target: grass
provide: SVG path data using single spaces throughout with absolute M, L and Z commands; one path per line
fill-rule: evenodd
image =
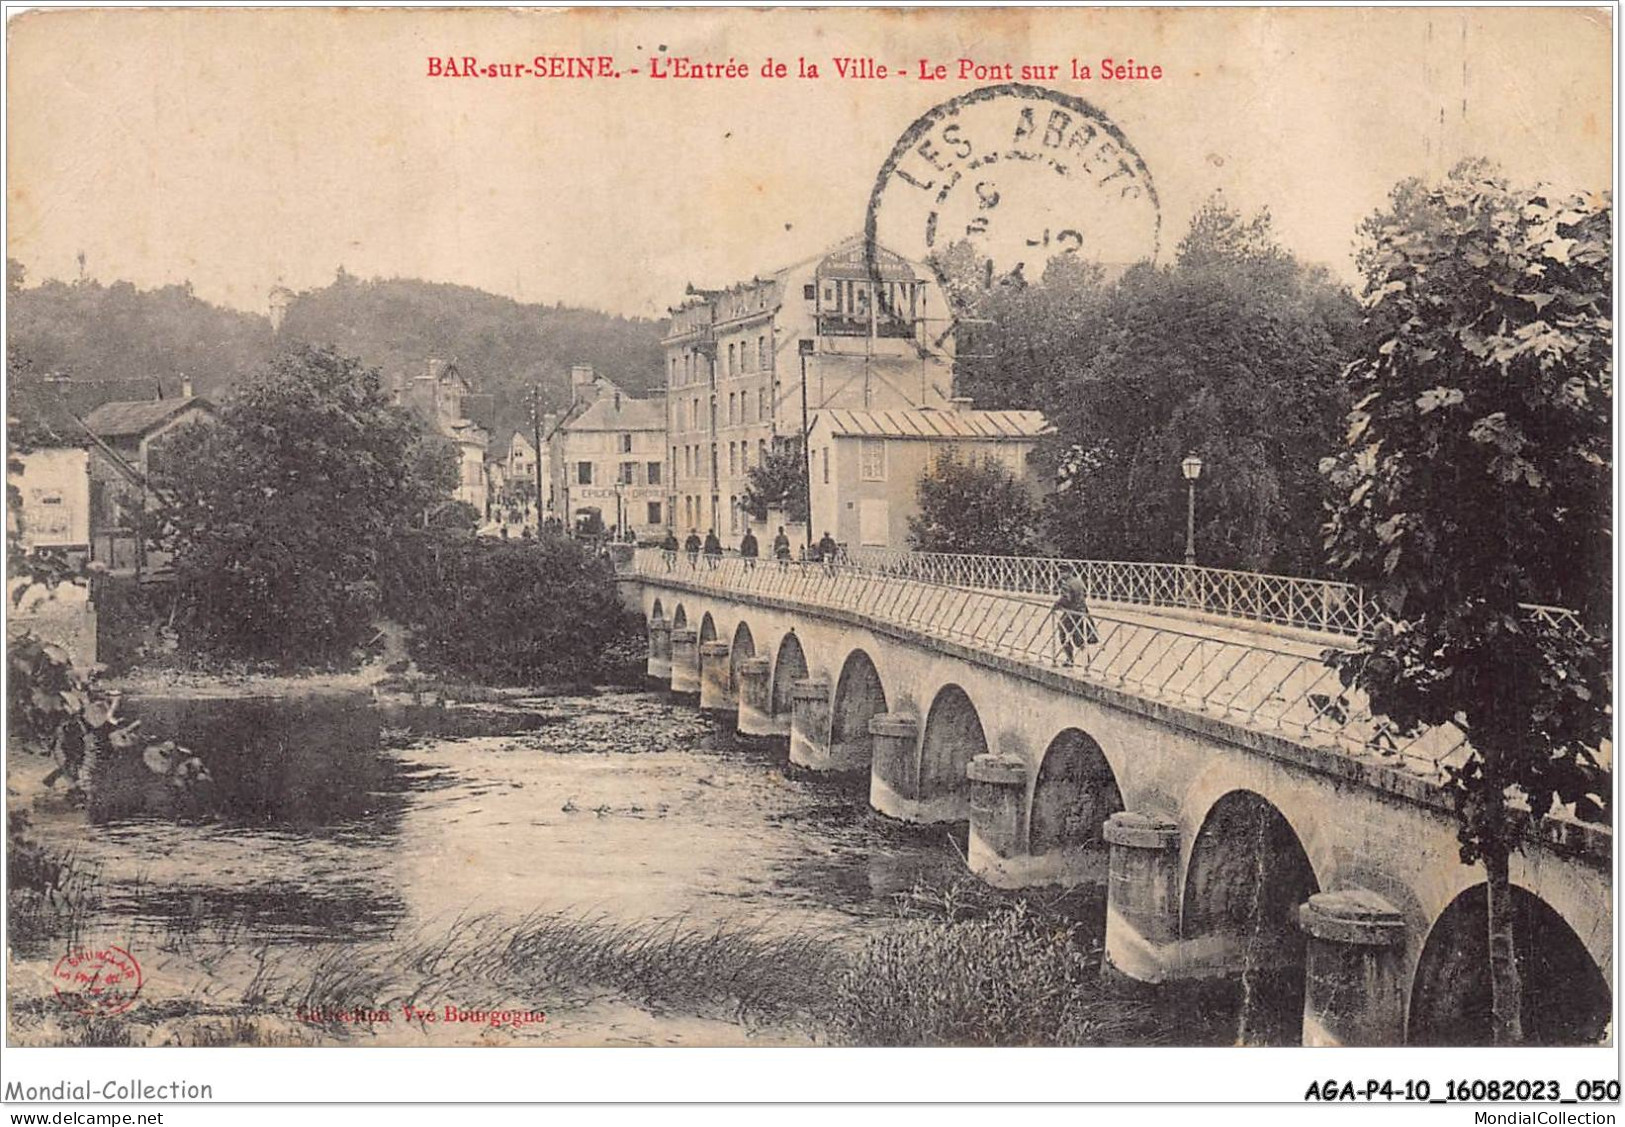
M 79 942 L 85 934 L 86 922 L 98 901 L 97 889 L 101 869 L 70 850 L 59 850 L 42 845 L 28 836 L 26 812 L 12 810 L 8 822 L 6 890 L 10 942 L 22 951 L 37 951 L 58 943 L 66 950 Z
M 353 948 L 336 948 L 323 954 L 301 979 L 282 993 L 288 1008 L 317 1013 L 430 1007 L 452 999 L 463 1006 L 573 1007 L 597 993 L 612 993 L 653 1010 L 724 1018 L 745 1025 L 771 1024 L 805 1026 L 814 1021 L 835 967 L 830 940 L 804 933 L 775 934 L 763 928 L 729 924 L 699 925 L 680 919 L 625 924 L 602 916 L 547 914 L 507 923 L 488 917 L 461 918 L 445 930 L 360 957 Z
M 1118 996 L 1101 983 L 1099 934 L 1076 920 L 1066 894 L 1010 894 L 964 878 L 941 886 L 919 885 L 899 899 L 897 919 L 866 933 L 824 933 L 682 918 L 627 923 L 602 915 L 546 913 L 518 920 L 476 915 L 389 940 L 290 948 L 247 947 L 236 937 L 176 933 L 165 946 L 191 963 L 211 987 L 207 1004 L 183 996 L 162 1004 L 145 1000 L 118 1020 L 62 1018 L 50 1035 L 55 1044 L 167 1043 L 198 1046 L 301 1044 L 335 1040 L 366 1043 L 368 1023 L 308 1016 L 386 1010 L 399 1025 L 405 1007 L 532 1008 L 563 1016 L 608 998 L 632 1003 L 656 1015 L 684 1015 L 797 1033 L 817 1042 L 866 1046 L 1007 1045 L 1134 1045 L 1160 1042 L 1168 1021 L 1139 1000 Z
M 1164 1040 L 1163 1022 L 1150 1006 L 1105 987 L 1100 976 L 1101 939 L 1097 924 L 1085 925 L 1077 917 L 1099 918 L 1078 893 L 1059 890 L 1014 893 L 998 890 L 967 877 L 941 885 L 919 884 L 899 898 L 899 923 L 862 944 L 836 977 L 827 1016 L 833 1040 L 861 1046 L 1068 1046 L 1157 1044 Z

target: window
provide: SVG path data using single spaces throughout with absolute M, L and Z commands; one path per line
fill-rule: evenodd
M 655 461 L 647 462 L 647 483 L 650 485 L 658 485 L 662 484 L 662 467 L 660 462 Z
M 740 342 L 739 348 L 740 362 L 740 369 L 742 373 L 749 373 L 751 370 L 751 352 L 748 340 Z
M 591 485 L 593 481 L 593 464 L 589 461 L 581 461 L 577 463 L 577 483 L 580 485 Z
M 764 371 L 768 369 L 770 364 L 769 354 L 765 335 L 757 337 L 757 357 L 759 369 Z
M 669 385 L 676 385 L 678 380 L 677 365 L 677 358 L 674 356 L 670 358 L 669 371 Z
M 741 473 L 747 473 L 750 467 L 749 458 L 749 442 L 747 440 L 739 442 L 740 470 Z
M 736 496 L 730 496 L 729 501 L 729 531 L 733 532 L 737 531 L 739 514 L 738 500 Z
M 814 352 L 814 341 L 809 338 L 801 338 L 798 343 L 800 355 L 812 355 Z
M 756 415 L 757 422 L 766 421 L 767 417 L 766 405 L 767 401 L 766 395 L 764 389 L 758 389 L 756 393 L 757 408 Z
M 737 456 L 737 444 L 731 441 L 728 446 L 729 460 L 729 471 L 730 475 L 737 475 L 738 471 Z
M 810 301 L 816 300 L 816 283 L 806 283 L 803 288 L 804 299 Z
M 727 375 L 731 376 L 736 373 L 736 345 L 731 342 L 728 346 Z
M 767 443 L 766 439 L 758 439 L 758 465 L 764 464 L 767 452 Z
M 823 462 L 822 479 L 824 484 L 828 484 L 830 480 L 830 449 L 826 446 L 823 450 Z
M 624 433 L 619 436 L 619 449 L 621 453 L 630 453 L 632 450 L 632 435 L 629 433 Z
M 647 503 L 647 519 L 646 523 L 650 525 L 660 525 L 662 523 L 662 507 L 660 501 L 651 501 Z
M 736 403 L 737 395 L 734 393 L 730 393 L 728 403 L 728 423 L 731 425 L 736 422 Z
M 636 485 L 637 462 L 621 462 L 619 466 L 619 475 L 618 480 L 621 485 Z
M 881 439 L 865 439 L 861 441 L 860 464 L 860 480 L 877 482 L 886 480 L 886 456 L 885 441 Z
M 671 447 L 671 463 L 674 469 L 674 480 L 678 474 L 681 464 L 678 455 L 678 449 L 675 447 Z

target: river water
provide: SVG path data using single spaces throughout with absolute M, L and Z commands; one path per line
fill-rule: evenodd
M 388 942 L 391 936 L 429 933 L 473 916 L 518 919 L 537 913 L 567 913 L 637 924 L 659 919 L 851 938 L 896 924 L 900 898 L 918 885 L 945 887 L 965 878 L 963 829 L 910 827 L 885 819 L 867 807 L 865 782 L 808 775 L 785 765 L 783 748 L 749 743 L 663 693 L 609 690 L 440 708 L 379 703 L 369 695 L 231 699 L 126 699 L 148 736 L 176 738 L 206 760 L 214 785 L 190 804 L 138 769 L 100 789 L 90 808 L 31 819 L 34 837 L 77 854 L 98 876 L 98 904 L 81 931 L 153 956 L 149 994 L 167 972 L 176 995 L 208 989 L 208 976 L 228 974 L 225 955 L 212 965 L 197 944 L 309 964 L 334 946 Z M 715 1028 L 672 1028 L 671 1017 L 642 1022 L 616 1017 L 637 1043 L 729 1040 Z M 31 953 L 38 967 L 57 951 Z M 588 1042 L 601 1033 L 578 1024 Z

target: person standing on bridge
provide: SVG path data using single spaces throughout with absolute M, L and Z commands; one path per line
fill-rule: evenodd
M 818 558 L 823 562 L 826 572 L 831 575 L 835 574 L 838 551 L 838 546 L 827 529 L 817 543 Z
M 1082 577 L 1073 575 L 1063 583 L 1062 592 L 1051 610 L 1056 622 L 1059 647 L 1066 666 L 1073 666 L 1076 649 L 1099 642 L 1098 631 L 1090 613 L 1086 599 L 1087 589 Z
M 696 570 L 699 555 L 701 550 L 701 541 L 696 531 L 692 528 L 684 543 L 684 548 L 691 570 Z
M 709 529 L 704 542 L 704 553 L 706 557 L 708 568 L 716 568 L 722 554 L 722 547 L 714 529 Z
M 791 551 L 790 542 L 783 526 L 779 526 L 772 545 L 774 557 L 778 562 L 780 572 L 786 570 L 791 559 Z
M 741 540 L 739 549 L 741 557 L 744 561 L 744 566 L 748 569 L 754 569 L 759 553 L 758 541 L 748 526 Z
M 667 572 L 673 572 L 679 548 L 679 543 L 672 528 L 668 528 L 661 546 Z

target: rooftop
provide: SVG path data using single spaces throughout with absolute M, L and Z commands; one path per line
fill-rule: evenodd
M 116 401 L 104 403 L 92 410 L 84 419 L 85 425 L 101 439 L 140 437 L 185 411 L 193 408 L 214 409 L 207 400 L 195 396 L 186 398 L 134 401 Z
M 566 425 L 564 429 L 575 431 L 597 430 L 601 431 L 664 430 L 666 426 L 665 401 L 659 398 L 636 398 L 621 392 L 608 391 L 601 394 L 599 398 Z
M 812 427 L 822 427 L 829 435 L 837 437 L 873 437 L 934 440 L 959 438 L 993 440 L 1010 440 L 1036 437 L 1047 430 L 1048 424 L 1041 412 L 1026 410 L 991 411 L 978 410 L 928 409 L 865 411 L 829 409 L 816 412 Z

